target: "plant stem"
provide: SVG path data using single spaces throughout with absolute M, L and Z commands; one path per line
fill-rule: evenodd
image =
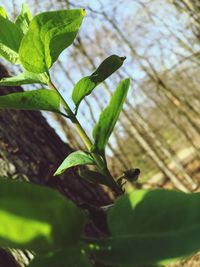
M 49 78 L 49 82 L 48 84 L 49 88 L 56 91 L 60 98 L 62 106 L 69 117 L 75 128 L 77 132 L 83 141 L 87 148 L 90 153 L 93 145 L 90 139 L 83 128 L 73 112 L 56 87 Z M 106 176 L 108 180 L 107 182 L 114 191 L 118 194 L 122 194 L 122 191 L 118 184 L 115 181 L 111 175 L 108 169 L 106 164 L 102 158 L 98 155 L 94 153 L 91 153 L 94 159 L 95 160 L 100 172 L 106 175 Z
M 59 96 L 61 100 L 61 103 L 63 107 L 73 124 L 81 138 L 84 142 L 88 150 L 91 150 L 92 144 L 89 138 L 80 124 L 74 114 L 71 109 L 62 96 L 58 90 L 52 82 L 51 82 L 47 85 L 49 85 L 50 89 L 52 89 L 56 91 Z

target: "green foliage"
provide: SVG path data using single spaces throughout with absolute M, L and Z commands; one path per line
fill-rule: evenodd
M 72 94 L 72 98 L 76 106 L 76 113 L 80 103 L 84 97 L 90 94 L 97 85 L 105 80 L 113 73 L 122 66 L 123 62 L 125 59 L 125 57 L 120 57 L 116 55 L 112 55 L 105 59 L 91 76 L 88 76 L 81 79 L 75 86 Z
M 130 83 L 130 79 L 124 79 L 118 86 L 115 92 L 112 97 L 108 106 L 101 114 L 98 122 L 93 130 L 94 144 L 92 151 L 98 153 L 102 155 L 104 155 L 105 151 L 105 147 L 112 132 L 119 116 L 121 110 L 127 94 Z
M 0 16 L 1 16 L 6 19 L 8 18 L 7 15 L 7 13 L 5 9 L 1 6 L 0 7 Z
M 108 211 L 108 225 L 110 230 L 111 236 L 98 244 L 103 248 L 96 252 L 98 260 L 112 266 L 137 266 L 141 264 L 159 263 L 165 260 L 170 261 L 178 258 L 187 256 L 199 250 L 200 246 L 199 233 L 200 235 L 200 214 L 198 208 L 200 204 L 200 194 L 187 194 L 180 192 L 161 190 L 150 191 L 146 190 L 142 190 L 132 192 L 120 198 Z
M 30 249 L 35 251 L 42 252 L 63 248 L 68 245 L 76 244 L 79 240 L 86 218 L 82 211 L 75 206 L 72 202 L 68 200 L 52 189 L 35 185 L 25 182 L 19 182 L 1 179 L 0 184 L 0 246 L 3 247 Z
M 30 11 L 27 5 L 25 4 L 23 4 L 22 7 L 21 12 L 17 18 L 16 19 L 15 24 L 18 25 L 18 26 L 22 31 L 25 35 L 28 30 L 29 25 L 31 20 L 31 16 Z
M 33 110 L 44 110 L 49 111 L 56 112 L 60 113 L 60 98 L 56 93 L 55 91 L 51 91 L 43 89 L 39 90 L 13 93 L 2 96 L 0 96 L 0 109 L 4 109 L 7 108 L 12 109 Z
M 81 151 L 77 151 L 72 153 L 62 162 L 62 163 L 56 171 L 54 175 L 59 175 L 63 173 L 63 172 L 69 168 L 76 166 L 83 165 L 95 165 L 96 163 L 94 159 L 93 158 L 90 153 Z
M 35 84 L 33 83 L 47 84 L 48 82 L 48 77 L 43 74 L 37 74 L 26 71 L 25 71 L 14 77 L 10 77 L 4 78 L 0 80 L 0 86 L 17 86 L 27 84 Z
M 49 253 L 45 255 L 37 256 L 35 257 L 29 266 L 32 267 L 47 267 L 45 266 L 52 267 L 65 267 L 63 266 L 71 267 L 75 267 L 73 266 L 80 267 L 90 267 L 91 265 L 88 261 L 86 257 L 86 255 L 81 253 L 81 247 L 82 246 L 79 245 L 75 246 L 71 246 L 63 250 L 58 251 Z
M 0 246 L 32 250 L 37 252 L 35 259 L 30 263 L 30 267 L 47 267 L 61 266 L 92 267 L 90 261 L 95 264 L 99 262 L 108 266 L 130 267 L 147 264 L 153 264 L 172 260 L 190 255 L 200 249 L 200 215 L 199 211 L 200 201 L 200 193 L 188 194 L 173 191 L 159 190 L 152 191 L 148 190 L 135 191 L 120 197 L 106 213 L 109 233 L 105 238 L 90 239 L 83 236 L 83 230 L 88 218 L 85 213 L 68 200 L 52 189 L 34 185 L 23 182 L 10 181 L 0 178 Z M 96 86 L 107 78 L 123 64 L 124 58 L 113 55 L 104 60 L 93 74 L 80 80 L 76 85 L 72 94 L 73 100 L 76 106 L 76 110 L 74 114 L 51 80 L 49 69 L 64 49 L 71 45 L 81 25 L 85 13 L 84 9 L 70 10 L 62 10 L 42 13 L 31 19 L 28 7 L 23 5 L 22 10 L 15 23 L 9 21 L 5 10 L 0 7 L 0 55 L 15 64 L 19 62 L 19 56 L 22 66 L 27 70 L 17 76 L 0 80 L 0 85 L 8 86 L 37 83 L 46 84 L 51 90 L 42 89 L 33 91 L 21 92 L 0 96 L 0 108 L 39 110 L 45 110 L 59 113 L 69 118 L 87 147 L 89 152 L 79 151 L 71 153 L 63 162 L 57 170 L 54 175 L 59 175 L 69 168 L 82 165 L 95 165 L 95 171 L 85 169 L 80 171 L 80 176 L 90 182 L 107 185 L 116 195 L 123 194 L 123 178 L 131 181 L 136 180 L 140 172 L 138 168 L 125 171 L 123 175 L 116 182 L 108 170 L 105 154 L 105 148 L 116 123 L 126 97 L 130 83 L 129 79 L 122 80 L 113 95 L 107 108 L 103 110 L 93 132 L 94 142 L 92 143 L 78 120 L 76 116 L 78 107 L 83 98 L 91 93 Z M 102 212 L 103 207 L 96 211 Z M 61 107 L 65 113 L 61 113 Z
M 63 50 L 72 44 L 76 36 L 83 19 L 85 12 L 82 8 L 79 10 L 65 10 L 46 12 L 40 14 L 34 17 L 30 23 L 28 31 L 22 40 L 19 51 L 20 60 L 24 68 L 30 72 L 39 73 L 47 72 Z
M 19 27 L 9 20 L 4 16 L 0 16 L 0 56 L 4 57 L 7 60 L 14 64 L 19 64 L 19 59 L 18 52 L 21 41 L 23 37 L 23 33 Z

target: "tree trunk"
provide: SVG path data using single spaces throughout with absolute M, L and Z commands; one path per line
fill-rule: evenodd
M 101 235 L 107 230 L 103 216 L 98 216 L 99 213 L 94 213 L 95 207 L 109 204 L 112 202 L 100 186 L 89 183 L 81 179 L 77 174 L 75 169 L 71 169 L 59 177 L 53 177 L 54 172 L 58 166 L 68 154 L 72 152 L 70 146 L 62 142 L 55 132 L 47 123 L 45 119 L 40 112 L 31 111 L 1 110 L 0 115 L 0 176 L 5 176 L 14 179 L 27 180 L 34 183 L 50 186 L 55 188 L 78 205 L 90 209 L 90 205 L 94 207 L 93 211 L 90 210 L 91 214 L 92 221 L 86 230 L 87 235 L 94 236 Z M 0 266 L 8 267 L 25 266 L 28 258 L 28 253 L 21 253 L 25 256 L 24 260 L 19 260 L 18 264 L 9 251 L 0 249 Z M 0 95 L 17 91 L 22 91 L 22 87 L 0 87 Z M 1 64 L 0 67 L 0 79 L 9 75 Z

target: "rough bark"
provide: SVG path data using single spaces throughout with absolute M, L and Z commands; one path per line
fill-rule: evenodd
M 41 184 L 57 188 L 60 192 L 73 201 L 78 205 L 89 209 L 90 206 L 97 207 L 111 203 L 111 201 L 106 193 L 98 186 L 87 182 L 79 178 L 76 172 L 76 170 L 72 169 L 59 177 L 53 177 L 53 173 L 58 166 L 67 155 L 72 152 L 70 146 L 62 142 L 55 132 L 47 123 L 45 119 L 40 112 L 31 111 L 1 110 L 0 113 L 0 176 L 6 176 L 12 179 L 24 179 L 34 183 Z M 100 235 L 106 231 L 104 220 L 98 217 L 98 213 L 91 211 L 91 216 L 96 225 L 91 224 L 87 227 L 86 231 L 88 235 Z M 19 266 L 24 266 L 23 264 L 19 265 L 11 256 L 9 252 L 2 249 L 0 251 L 0 266 L 14 267 Z M 19 87 L 0 87 L 0 95 L 8 93 L 23 90 Z M 7 71 L 0 64 L 0 78 L 8 76 Z

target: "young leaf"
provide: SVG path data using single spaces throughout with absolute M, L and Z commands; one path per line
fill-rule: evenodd
M 111 237 L 104 240 L 98 244 L 99 251 L 95 253 L 99 261 L 107 264 L 111 266 L 134 266 L 159 263 L 165 261 L 171 261 L 179 258 L 184 257 L 196 252 L 200 249 L 200 214 L 199 210 L 200 202 L 200 193 L 194 193 L 188 194 L 181 192 L 162 190 L 156 190 L 152 191 L 144 190 L 139 190 L 131 193 L 120 198 L 108 211 L 108 221 Z
M 28 4 L 22 4 L 22 8 L 20 13 L 19 15 L 16 19 L 15 23 L 21 30 L 25 35 L 28 30 L 29 25 L 31 20 L 31 16 L 30 11 L 27 5 Z
M 124 172 L 124 178 L 130 182 L 133 182 L 137 181 L 140 174 L 140 169 L 136 168 L 131 168 L 133 169 L 129 169 L 125 171 Z
M 74 245 L 78 243 L 83 230 L 86 218 L 82 211 L 78 208 L 70 201 L 65 198 L 57 192 L 50 188 L 39 186 L 24 182 L 10 180 L 0 179 L 0 247 L 5 247 L 25 249 L 29 249 L 37 252 L 42 253 L 63 248 L 69 245 Z
M 29 91 L 25 92 L 13 93 L 1 96 L 0 97 L 0 109 L 6 109 L 4 108 L 11 109 L 34 110 L 44 110 L 49 111 L 56 112 L 60 113 L 60 97 L 55 93 L 57 92 L 44 89 L 40 89 L 40 90 Z
M 130 83 L 130 79 L 124 79 L 118 86 L 115 92 L 112 97 L 108 106 L 101 114 L 99 120 L 94 129 L 93 132 L 94 141 L 95 141 L 92 151 L 99 154 L 104 155 L 105 147 L 112 132 L 119 116 L 121 110 L 127 94 Z
M 24 72 L 19 74 L 19 75 L 12 77 L 7 77 L 0 80 L 0 86 L 17 86 L 27 84 L 31 84 L 35 83 L 46 84 L 48 83 L 48 78 L 44 75 L 46 74 L 37 74 L 26 71 Z
M 6 10 L 1 6 L 0 7 L 0 16 L 1 16 L 6 19 L 8 18 Z
M 19 51 L 20 60 L 25 69 L 31 72 L 38 73 L 42 73 L 47 71 L 57 59 L 61 52 L 66 48 L 71 45 L 74 40 L 76 36 L 83 19 L 85 15 L 85 11 L 83 9 L 77 10 L 63 10 L 47 12 L 42 13 L 34 17 L 30 23 L 28 31 L 22 40 Z
M 23 33 L 19 27 L 9 20 L 2 16 L 0 16 L 0 56 L 4 57 L 7 60 L 13 63 L 14 64 L 19 64 L 19 59 L 18 52 L 19 48 L 23 35 Z
M 71 167 L 77 166 L 80 165 L 94 165 L 96 164 L 94 160 L 91 155 L 87 152 L 80 151 L 76 151 L 76 152 L 71 153 L 62 163 L 59 167 L 54 174 L 54 176 L 62 174 L 64 171 Z
M 72 94 L 72 98 L 76 106 L 76 113 L 80 103 L 84 97 L 90 94 L 97 85 L 105 80 L 113 73 L 122 66 L 123 62 L 125 59 L 125 57 L 120 57 L 116 55 L 112 55 L 104 60 L 93 74 L 90 76 L 85 77 L 80 80 L 79 81 L 75 86 Z

